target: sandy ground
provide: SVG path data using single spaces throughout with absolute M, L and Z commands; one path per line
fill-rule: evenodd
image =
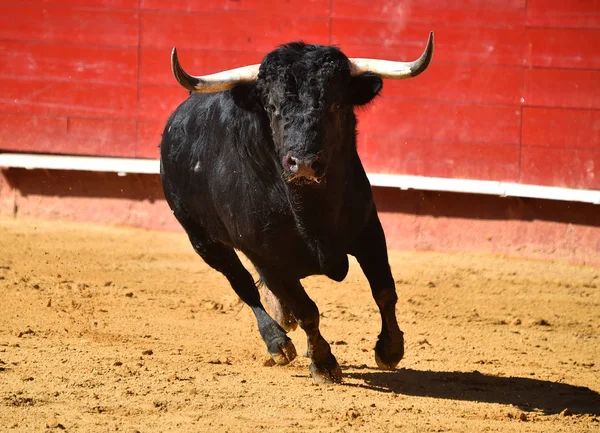
M 343 385 L 315 385 L 307 371 L 308 360 L 301 356 L 285 368 L 264 365 L 268 358 L 250 310 L 239 303 L 223 277 L 207 267 L 193 252 L 184 235 L 70 223 L 25 222 L 5 219 L 0 223 L 0 430 L 29 432 L 46 430 L 152 432 L 239 431 L 482 432 L 567 432 L 600 431 L 600 269 L 562 264 L 514 260 L 488 255 L 391 252 L 391 263 L 400 297 L 397 313 L 406 338 L 406 355 L 396 372 L 377 371 L 372 350 L 379 328 L 379 317 L 365 280 L 354 261 L 346 281 L 337 284 L 319 276 L 303 281 L 322 312 L 322 334 L 330 341 L 345 376 Z M 305 335 L 299 330 L 290 333 L 300 354 L 305 350 Z

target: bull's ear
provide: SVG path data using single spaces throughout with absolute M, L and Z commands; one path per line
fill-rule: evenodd
M 234 101 L 237 106 L 247 111 L 258 112 L 262 110 L 261 100 L 259 92 L 255 83 L 238 83 L 230 90 Z
M 349 91 L 350 103 L 355 106 L 361 106 L 371 102 L 375 98 L 382 88 L 383 84 L 382 80 L 379 76 L 372 74 L 367 74 L 363 75 L 357 76 L 351 78 Z

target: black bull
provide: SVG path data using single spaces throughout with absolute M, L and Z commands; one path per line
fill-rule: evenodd
M 398 325 L 395 313 L 397 298 L 394 281 L 389 267 L 385 237 L 378 217 L 369 182 L 357 153 L 355 108 L 369 103 L 381 91 L 383 73 L 352 73 L 352 63 L 338 48 L 292 43 L 281 47 L 265 56 L 256 80 L 237 82 L 228 90 L 211 93 L 194 93 L 178 107 L 167 122 L 161 142 L 161 174 L 165 197 L 175 216 L 185 230 L 195 251 L 211 266 L 225 276 L 237 294 L 252 310 L 269 353 L 278 364 L 287 364 L 296 357 L 296 349 L 286 333 L 298 324 L 307 334 L 311 373 L 316 382 L 337 382 L 341 380 L 341 371 L 329 345 L 319 331 L 319 311 L 302 286 L 299 279 L 321 273 L 341 282 L 348 272 L 348 253 L 356 258 L 368 280 L 382 319 L 382 326 L 375 349 L 376 363 L 382 369 L 393 369 L 404 355 L 403 334 Z M 266 287 L 272 316 L 265 311 L 256 284 L 233 250 L 241 250 L 252 262 Z M 203 80 L 179 79 L 176 58 L 174 69 L 179 82 L 190 89 Z M 430 40 L 426 62 L 410 72 L 411 77 L 426 69 L 433 49 Z

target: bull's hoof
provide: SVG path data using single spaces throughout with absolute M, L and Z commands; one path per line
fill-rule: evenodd
M 287 365 L 296 358 L 297 354 L 295 347 L 291 340 L 285 336 L 285 339 L 280 338 L 273 342 L 272 343 L 269 348 L 269 353 L 276 364 L 281 365 Z
M 333 358 L 323 365 L 316 366 L 314 362 L 309 365 L 309 370 L 313 378 L 316 383 L 321 384 L 342 383 L 342 373 L 340 368 L 335 358 L 332 354 L 331 358 Z
M 404 355 L 404 343 L 402 333 L 400 338 L 398 338 L 393 344 L 390 339 L 380 338 L 378 341 L 375 348 L 375 359 L 378 367 L 383 370 L 394 370 Z

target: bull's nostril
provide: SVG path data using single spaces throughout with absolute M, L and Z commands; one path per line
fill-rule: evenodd
M 285 170 L 294 177 L 312 179 L 319 178 L 324 174 L 325 166 L 319 159 L 318 157 L 312 156 L 305 158 L 296 157 L 288 154 L 283 161 Z
M 285 159 L 285 167 L 293 173 L 296 173 L 298 169 L 298 159 L 292 156 L 288 155 Z

